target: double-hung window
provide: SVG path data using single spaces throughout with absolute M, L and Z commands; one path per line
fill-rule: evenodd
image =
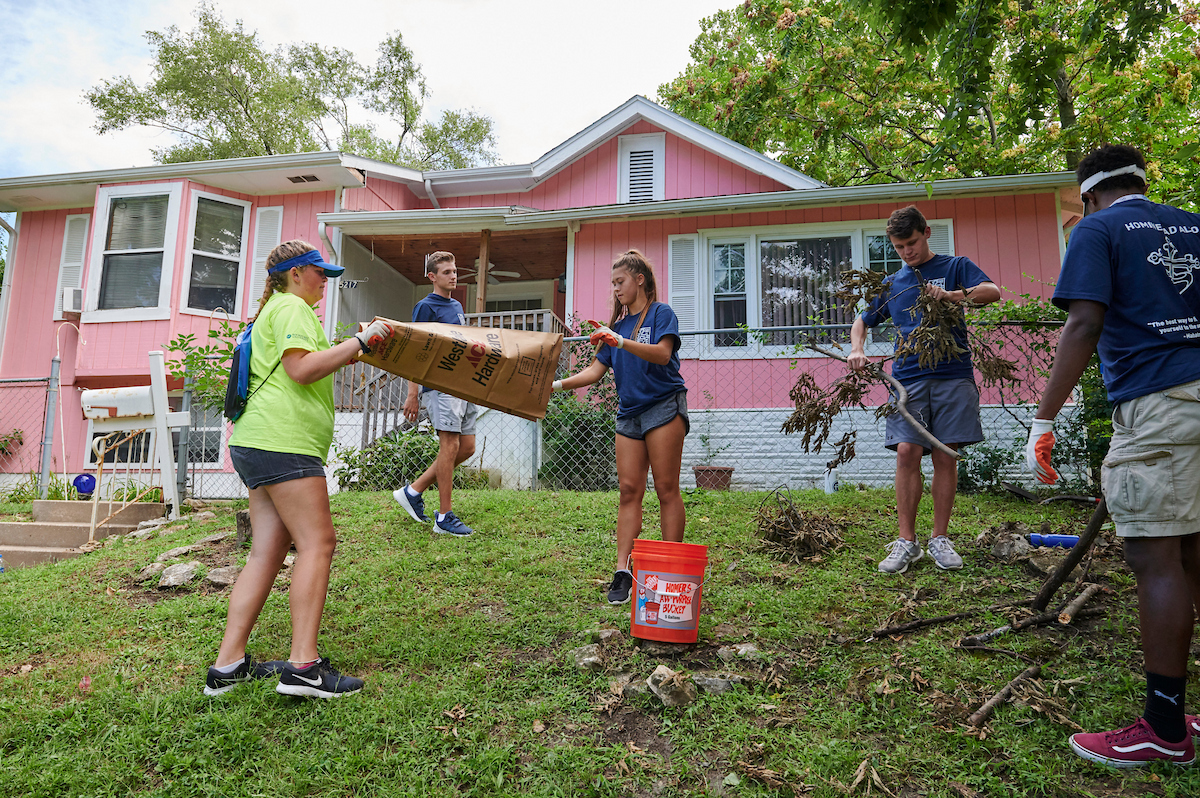
M 718 330 L 707 343 L 685 338 L 686 356 L 738 356 L 751 341 L 740 325 L 760 330 L 754 341 L 782 355 L 805 341 L 848 345 L 851 327 L 864 306 L 836 296 L 845 272 L 871 270 L 891 275 L 903 265 L 883 230 L 887 220 L 876 220 L 730 229 L 714 229 L 668 237 L 670 301 L 680 319 L 681 330 Z M 953 255 L 951 223 L 932 220 L 931 250 L 936 254 Z M 889 351 L 895 334 L 889 322 L 870 331 L 868 354 L 882 354 Z
M 103 187 L 99 189 L 86 303 L 87 321 L 125 321 L 167 318 L 182 186 L 174 183 L 144 185 Z
M 242 276 L 245 266 L 245 243 L 248 237 L 250 203 L 214 194 L 195 192 L 193 196 L 188 254 L 181 303 L 184 312 L 197 312 L 206 315 L 219 310 L 234 319 L 240 316 Z

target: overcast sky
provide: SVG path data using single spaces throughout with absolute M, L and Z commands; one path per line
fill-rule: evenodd
M 309 0 L 225 0 L 215 5 L 227 22 L 240 18 L 268 50 L 285 43 L 307 41 L 350 49 L 362 63 L 374 63 L 378 42 L 397 29 L 423 68 L 431 95 L 427 110 L 470 107 L 494 119 L 499 154 L 503 163 L 529 163 L 637 93 L 655 99 L 657 87 L 680 73 L 688 60 L 688 48 L 699 33 L 699 20 L 739 0 L 507 0 L 336 0 L 332 3 Z M 104 79 L 130 74 L 140 85 L 148 79 L 151 53 L 143 32 L 175 25 L 187 31 L 195 25 L 194 0 L 0 0 L 0 19 L 4 20 L 0 58 L 0 177 L 149 165 L 151 148 L 172 143 L 167 133 L 133 129 L 101 136 L 94 131 L 94 114 L 83 98 L 84 92 Z

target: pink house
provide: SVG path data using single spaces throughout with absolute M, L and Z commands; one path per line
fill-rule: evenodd
M 455 252 L 461 270 L 484 265 L 490 274 L 459 289 L 468 312 L 501 316 L 542 309 L 561 321 L 609 317 L 609 268 L 615 254 L 638 247 L 657 265 L 660 288 L 687 330 L 847 325 L 855 312 L 831 298 L 832 284 L 844 269 L 892 269 L 898 265 L 882 231 L 894 208 L 915 202 L 934 225 L 934 251 L 969 256 L 1011 294 L 1044 293 L 1059 271 L 1065 230 L 1081 213 L 1070 172 L 839 188 L 829 187 L 636 96 L 531 164 L 423 172 L 334 152 L 314 153 L 0 179 L 0 211 L 18 213 L 0 303 L 0 384 L 0 436 L 21 427 L 26 454 L 39 445 L 41 408 L 31 415 L 46 387 L 12 381 L 46 376 L 57 352 L 61 358 L 61 437 L 56 429 L 54 471 L 75 473 L 89 468 L 88 426 L 81 414 L 78 389 L 148 383 L 146 353 L 187 332 L 201 340 L 221 317 L 240 322 L 253 315 L 263 288 L 265 255 L 281 240 L 305 238 L 347 269 L 339 284 L 331 283 L 321 313 L 331 337 L 345 325 L 379 314 L 404 319 L 427 289 L 422 256 L 437 248 Z M 780 407 L 778 396 L 745 397 L 744 388 L 788 371 L 790 333 L 770 335 L 753 360 L 737 366 L 739 378 L 712 384 L 709 401 L 717 407 Z M 688 339 L 684 351 L 688 379 L 701 379 L 709 362 L 741 359 L 746 348 L 738 332 Z M 199 429 L 213 469 L 225 470 L 225 425 L 216 417 Z M 0 453 L 0 473 L 28 473 L 36 459 Z

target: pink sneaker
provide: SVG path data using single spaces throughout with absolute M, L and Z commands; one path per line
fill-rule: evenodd
M 1118 768 L 1130 768 L 1143 766 L 1156 761 L 1166 761 L 1182 766 L 1189 766 L 1195 761 L 1195 751 L 1191 733 L 1182 742 L 1169 743 L 1158 737 L 1150 726 L 1143 718 L 1139 718 L 1135 723 L 1125 728 L 1109 732 L 1073 734 L 1070 738 L 1070 745 L 1076 754 L 1091 761 Z M 1197 731 L 1189 722 L 1189 731 Z M 1196 721 L 1194 716 L 1187 721 Z
M 1185 715 L 1185 724 L 1189 733 L 1193 736 L 1200 736 L 1200 716 L 1192 715 Z

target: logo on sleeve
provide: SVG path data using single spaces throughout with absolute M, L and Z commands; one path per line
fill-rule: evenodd
M 1180 287 L 1179 294 L 1183 293 L 1193 285 L 1195 271 L 1200 268 L 1200 260 L 1194 254 L 1188 253 L 1181 256 L 1171 240 L 1167 239 L 1162 247 L 1148 255 L 1147 259 L 1150 264 L 1163 267 L 1172 283 Z

